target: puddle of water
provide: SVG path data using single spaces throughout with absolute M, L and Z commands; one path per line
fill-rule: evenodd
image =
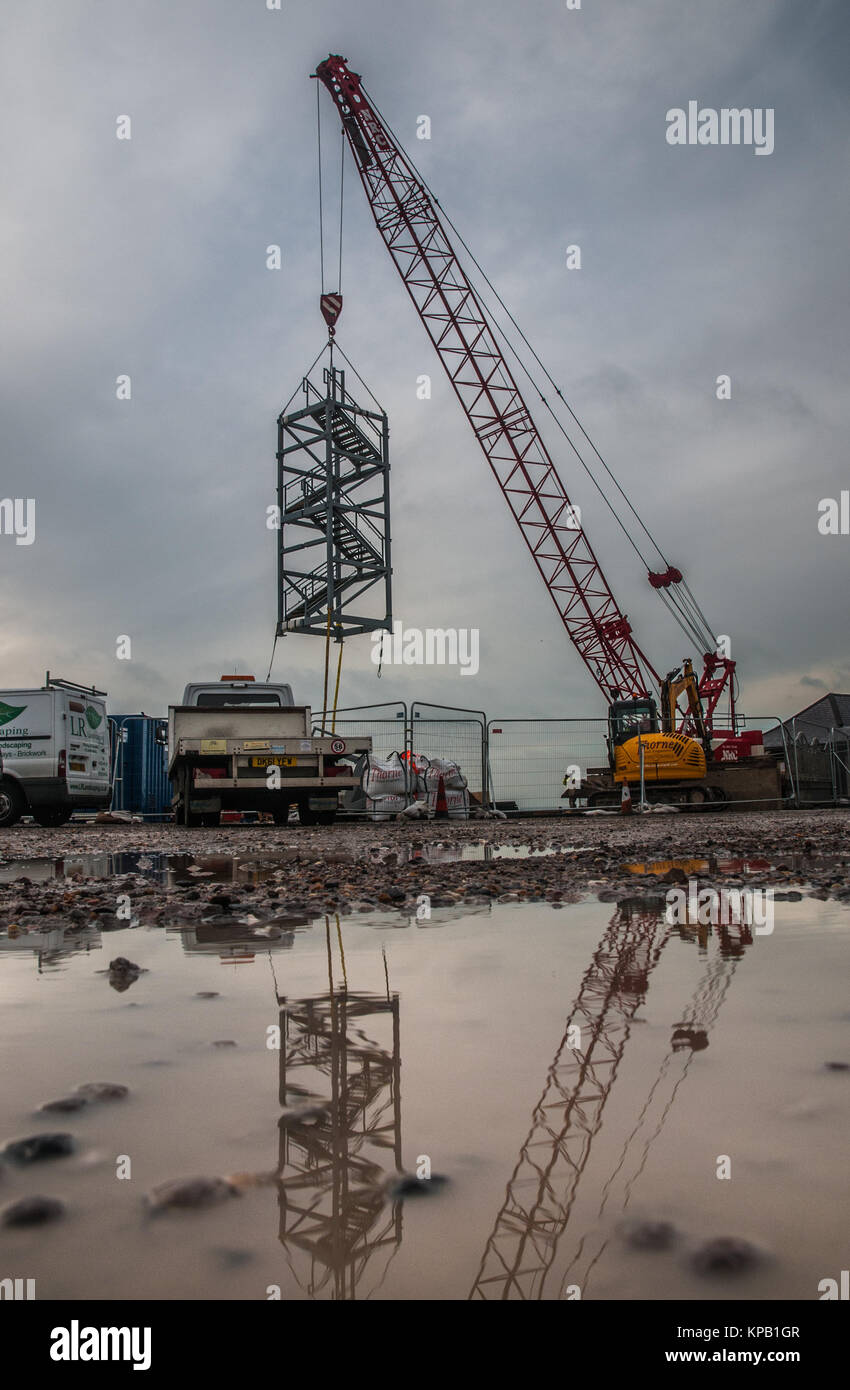
M 295 857 L 295 852 L 283 852 L 274 859 L 256 861 L 231 855 L 206 855 L 172 854 L 159 851 L 77 854 L 54 858 L 37 858 L 6 860 L 0 864 L 0 883 L 10 883 L 25 876 L 35 883 L 64 878 L 85 879 L 106 879 L 128 874 L 139 875 L 157 883 L 171 886 L 182 881 L 193 882 L 196 875 L 188 873 L 190 869 L 200 869 L 205 877 L 215 881 L 230 882 L 235 880 L 259 882 L 271 877 L 277 867 Z
M 196 877 L 190 870 L 200 869 L 205 877 L 222 882 L 236 881 L 260 883 L 272 877 L 276 869 L 295 860 L 311 861 L 304 850 L 290 849 L 263 856 L 243 856 L 224 854 L 197 855 L 165 853 L 161 851 L 78 854 L 57 858 L 34 858 L 0 861 L 0 883 L 8 883 L 25 876 L 35 883 L 64 877 L 104 879 L 127 874 L 139 875 L 169 886 Z M 322 864 L 351 862 L 354 857 L 378 861 L 390 854 L 397 863 L 420 861 L 429 863 L 543 857 L 564 853 L 591 853 L 591 848 L 578 846 L 532 848 L 528 846 L 493 845 L 482 842 L 467 843 L 432 843 L 417 845 L 396 844 L 366 847 L 358 854 L 322 853 Z
M 626 863 L 623 867 L 625 871 L 637 875 L 664 875 L 672 869 L 680 869 L 689 876 L 710 874 L 747 876 L 767 873 L 781 865 L 805 879 L 814 864 L 810 856 L 797 853 L 780 856 L 774 860 L 761 857 L 742 858 L 720 855 L 698 858 L 680 858 Z M 817 856 L 817 869 L 828 869 L 847 862 L 837 856 Z
M 713 873 L 730 874 L 742 874 L 763 873 L 774 867 L 770 860 L 761 858 L 748 860 L 737 858 L 710 857 L 708 858 L 684 858 L 628 863 L 624 865 L 625 871 L 637 875 L 664 875 L 672 869 L 678 869 L 689 875 L 695 875 Z
M 293 923 L 286 940 L 245 950 L 231 929 L 140 929 L 111 932 L 107 951 L 42 960 L 20 950 L 0 957 L 0 1048 L 5 1061 L 0 1140 L 60 1129 L 76 1136 L 77 1154 L 24 1167 L 5 1164 L 0 1202 L 38 1193 L 67 1203 L 65 1219 L 40 1229 L 0 1229 L 5 1265 L 35 1278 L 38 1298 L 265 1299 L 276 1285 L 284 1298 L 560 1298 L 576 1283 L 585 1298 L 816 1298 L 818 1282 L 846 1265 L 844 1233 L 834 1214 L 846 1207 L 846 1142 L 850 1075 L 824 1065 L 850 1059 L 843 974 L 850 916 L 840 904 L 777 903 L 773 935 L 670 929 L 644 905 L 584 903 L 564 910 L 500 904 L 473 914 L 435 911 L 430 922 L 363 918 Z M 145 1216 L 142 1194 L 176 1177 L 277 1174 L 211 1209 Z M 699 1276 L 689 1263 L 700 1242 L 719 1235 L 743 1236 L 766 1249 L 764 1264 L 734 1280 Z M 65 1115 L 32 1114 L 39 1105 L 98 1079 L 128 1084 L 130 1097 Z M 399 1203 L 385 1192 L 396 1171 L 428 1166 L 450 1182 Z M 629 1244 L 622 1223 L 635 1219 L 669 1222 L 677 1234 L 670 1249 L 649 1251 Z M 107 960 L 127 956 L 146 972 L 121 992 L 110 987 Z M 326 1106 L 300 1122 L 287 1108 L 310 1097 Z M 716 1178 L 720 1155 L 731 1159 L 731 1181 Z

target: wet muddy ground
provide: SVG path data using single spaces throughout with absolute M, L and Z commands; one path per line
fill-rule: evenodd
M 850 1009 L 847 992 L 850 815 L 830 812 L 547 821 L 184 830 L 168 827 L 19 827 L 0 836 L 0 1044 L 5 1062 L 0 1118 L 0 1250 L 9 1273 L 36 1280 L 38 1298 L 488 1298 L 817 1299 L 819 1282 L 846 1267 L 847 1137 L 850 1108 Z M 737 921 L 669 923 L 665 895 L 687 883 L 774 890 L 770 932 Z
M 0 923 L 56 912 L 72 922 L 112 919 L 120 880 L 137 877 L 132 907 L 141 922 L 199 917 L 228 884 L 227 903 L 218 903 L 220 910 L 249 901 L 270 917 L 284 909 L 313 912 L 405 908 L 423 892 L 445 899 L 440 905 L 504 898 L 521 901 L 569 901 L 577 894 L 617 891 L 641 879 L 635 891 L 651 893 L 664 877 L 696 874 L 717 885 L 741 879 L 793 891 L 804 879 L 809 892 L 850 899 L 850 810 L 773 814 L 717 813 L 470 822 L 433 821 L 428 824 L 352 824 L 323 828 L 257 826 L 191 830 L 165 825 L 100 826 L 74 823 L 54 831 L 23 824 L 0 834 Z

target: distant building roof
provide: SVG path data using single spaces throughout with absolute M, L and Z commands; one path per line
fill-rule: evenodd
M 842 741 L 850 736 L 850 694 L 828 693 L 784 722 L 785 736 L 790 743 L 796 737 L 798 741 L 809 743 L 827 743 L 837 738 Z M 780 748 L 783 742 L 781 730 L 779 725 L 764 736 L 765 747 Z

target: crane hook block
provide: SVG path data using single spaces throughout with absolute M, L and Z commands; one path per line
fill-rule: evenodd
M 341 294 L 328 293 L 320 296 L 320 306 L 322 314 L 328 326 L 330 335 L 333 336 L 335 329 L 335 325 L 342 308 L 343 298 Z

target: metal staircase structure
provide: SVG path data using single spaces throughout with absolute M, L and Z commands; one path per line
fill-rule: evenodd
M 280 521 L 278 553 L 278 636 L 292 631 L 332 635 L 335 639 L 392 626 L 389 482 L 389 436 L 387 415 L 360 407 L 345 388 L 345 372 L 331 367 L 323 370 L 324 394 L 306 377 L 302 383 L 305 405 L 278 418 L 278 505 Z M 356 611 L 368 590 L 383 586 L 382 613 L 372 618 Z

